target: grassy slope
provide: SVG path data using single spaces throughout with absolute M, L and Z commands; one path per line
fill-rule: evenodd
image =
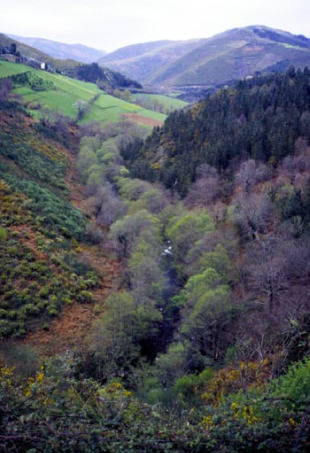
M 43 91 L 34 91 L 28 86 L 21 86 L 14 89 L 15 93 L 21 95 L 23 99 L 28 105 L 29 111 L 36 117 L 40 117 L 42 110 L 46 109 L 66 115 L 72 118 L 76 118 L 77 110 L 73 105 L 79 99 L 90 103 L 89 110 L 80 123 L 96 122 L 119 121 L 123 114 L 136 114 L 142 117 L 154 120 L 154 124 L 165 120 L 166 116 L 162 114 L 145 109 L 107 94 L 98 88 L 95 84 L 83 82 L 60 75 L 32 69 L 40 78 L 53 83 L 54 89 Z M 0 77 L 6 77 L 18 73 L 29 71 L 29 68 L 23 65 L 1 62 L 0 69 Z M 96 95 L 98 97 L 95 102 L 91 102 Z
M 17 74 L 22 73 L 29 70 L 29 67 L 26 66 L 22 64 L 11 63 L 0 59 L 0 79 L 8 77 Z
M 152 101 L 156 101 L 158 102 L 166 108 L 170 110 L 179 109 L 187 106 L 188 104 L 187 102 L 167 96 L 158 94 L 149 94 L 139 93 L 133 95 L 133 100 L 136 101 L 143 100 L 143 99 Z

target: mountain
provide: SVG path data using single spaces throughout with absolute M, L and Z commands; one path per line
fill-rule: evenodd
M 105 51 L 96 49 L 80 44 L 69 44 L 41 38 L 33 38 L 23 37 L 15 35 L 10 35 L 8 36 L 22 43 L 33 47 L 51 56 L 56 59 L 72 59 L 81 62 L 85 63 L 89 63 L 94 62 L 103 57 L 106 53 Z
M 122 72 L 127 75 L 128 73 L 137 80 L 146 83 L 152 83 L 152 80 L 160 68 L 167 67 L 193 50 L 193 49 L 202 44 L 203 40 L 175 41 L 169 41 L 165 40 L 131 45 L 117 50 L 105 56 L 98 61 L 99 65 L 103 65 Z
M 121 70 L 125 74 L 134 78 L 144 84 L 187 90 L 194 87 L 213 89 L 237 79 L 246 77 L 258 72 L 285 71 L 291 64 L 300 69 L 310 64 L 310 40 L 302 35 L 294 35 L 288 32 L 272 29 L 261 25 L 233 29 L 206 39 L 185 41 L 168 42 L 141 44 L 123 48 L 102 58 L 99 62 L 113 69 Z

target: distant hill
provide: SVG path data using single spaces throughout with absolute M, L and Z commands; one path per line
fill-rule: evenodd
M 57 59 L 72 59 L 81 62 L 88 63 L 95 62 L 104 56 L 106 53 L 105 51 L 96 49 L 80 44 L 69 44 L 58 42 L 51 40 L 40 38 L 32 38 L 24 37 L 13 35 L 9 35 L 9 37 L 27 45 L 31 46 Z
M 83 80 L 89 82 L 97 83 L 101 88 L 110 92 L 115 89 L 137 88 L 141 88 L 140 84 L 126 77 L 119 73 L 107 68 L 99 68 L 97 63 L 88 64 L 69 59 L 64 60 L 54 58 L 47 54 L 29 45 L 22 43 L 3 34 L 0 34 L 0 55 L 6 60 L 11 62 L 22 63 L 33 67 L 37 69 L 41 68 L 41 64 L 44 63 L 44 68 L 56 72 L 61 73 L 75 79 Z
M 4 34 L 0 33 L 0 55 L 8 52 L 13 44 L 15 44 L 18 52 L 23 56 L 30 59 L 36 59 L 42 61 L 46 61 L 51 60 L 51 57 L 47 54 L 34 47 L 20 42 L 16 39 L 11 38 Z
M 260 72 L 285 71 L 291 64 L 298 68 L 303 68 L 310 63 L 310 40 L 302 35 L 296 35 L 280 30 L 276 30 L 263 26 L 249 26 L 249 27 L 233 29 L 206 39 L 185 41 L 166 41 L 155 43 L 140 44 L 123 48 L 105 56 L 98 63 L 120 71 L 144 84 L 188 90 L 194 87 L 202 89 L 212 89 L 238 79 Z
M 53 69 L 62 72 L 67 72 L 73 70 L 80 64 L 76 61 L 67 59 L 68 60 L 64 60 L 56 59 L 44 52 L 32 46 L 23 43 L 11 38 L 4 34 L 0 34 L 0 55 L 7 55 L 11 53 L 12 46 L 14 46 L 16 55 L 20 55 L 22 61 L 28 60 L 28 63 L 32 61 L 35 63 L 45 62 Z
M 119 49 L 105 56 L 98 61 L 99 65 L 106 66 L 119 71 L 127 75 L 130 74 L 133 79 L 147 83 L 151 83 L 155 75 L 160 69 L 167 67 L 202 44 L 205 40 L 173 41 L 166 40 L 132 45 Z

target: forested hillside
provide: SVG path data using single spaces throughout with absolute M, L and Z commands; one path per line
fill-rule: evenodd
M 123 151 L 123 155 L 133 175 L 155 181 L 162 181 L 167 188 L 174 188 L 184 197 L 196 177 L 196 171 L 200 164 L 209 164 L 222 174 L 233 171 L 242 160 L 251 159 L 269 164 L 273 168 L 284 158 L 295 153 L 297 139 L 301 137 L 308 141 L 310 134 L 309 124 L 310 100 L 310 73 L 308 69 L 295 71 L 292 67 L 286 73 L 253 78 L 239 83 L 232 89 L 223 89 L 214 95 L 207 98 L 188 111 L 177 111 L 170 115 L 162 128 L 156 128 L 151 136 L 144 142 L 136 142 Z
M 0 140 L 0 214 L 1 282 L 0 409 L 1 417 L 0 448 L 5 452 L 186 452 L 306 452 L 310 445 L 309 400 L 310 272 L 310 72 L 291 69 L 285 73 L 243 81 L 232 88 L 222 90 L 189 109 L 174 112 L 144 140 L 145 130 L 123 117 L 120 121 L 84 124 L 59 116 L 54 123 L 29 117 L 7 80 L 1 81 Z

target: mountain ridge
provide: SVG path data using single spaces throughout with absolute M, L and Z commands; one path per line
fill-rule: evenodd
M 71 59 L 79 61 L 85 63 L 91 63 L 96 61 L 107 53 L 106 51 L 98 49 L 78 43 L 72 44 L 65 43 L 44 38 L 32 37 L 24 37 L 17 35 L 8 34 L 7 36 L 24 44 L 29 45 L 49 55 L 54 58 L 62 60 L 65 59 Z
M 301 69 L 310 63 L 310 40 L 302 35 L 295 35 L 289 32 L 271 28 L 263 25 L 252 25 L 247 27 L 231 29 L 207 38 L 184 41 L 156 41 L 152 47 L 150 42 L 145 51 L 143 43 L 125 47 L 107 55 L 98 61 L 99 65 L 105 65 L 137 80 L 143 84 L 148 84 L 163 88 L 186 89 L 197 86 L 213 90 L 218 86 L 222 86 L 236 79 L 246 77 L 259 72 L 263 73 L 272 71 L 285 70 L 291 65 Z

